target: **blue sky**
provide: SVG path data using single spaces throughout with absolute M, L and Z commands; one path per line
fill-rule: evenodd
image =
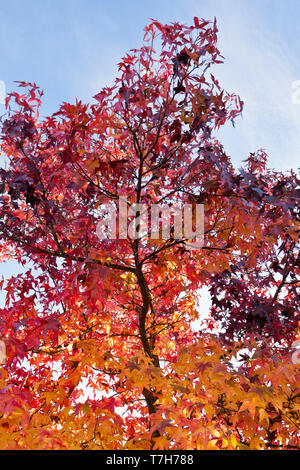
M 220 139 L 235 164 L 239 166 L 249 153 L 263 147 L 270 156 L 270 166 L 282 170 L 299 167 L 300 104 L 292 103 L 292 83 L 300 78 L 299 46 L 300 40 L 300 0 L 152 0 L 148 2 L 133 0 L 122 1 L 80 0 L 30 0 L 26 2 L 18 0 L 0 1 L 0 80 L 4 81 L 9 92 L 15 88 L 14 80 L 34 81 L 45 90 L 43 114 L 55 112 L 62 101 L 74 101 L 76 97 L 88 102 L 103 86 L 111 84 L 116 74 L 118 61 L 129 48 L 139 47 L 142 41 L 143 29 L 151 17 L 163 22 L 175 21 L 192 23 L 194 15 L 212 20 L 216 15 L 219 27 L 219 48 L 225 57 L 225 64 L 215 69 L 215 74 L 227 91 L 238 93 L 245 102 L 243 118 L 237 120 L 235 129 L 228 125 L 220 134 Z M 0 274 L 8 269 L 0 266 Z M 0 114 L 4 106 L 0 105 Z
M 102 87 L 111 84 L 116 72 L 116 64 L 126 51 L 141 44 L 144 27 L 151 17 L 164 22 L 173 21 L 191 22 L 195 15 L 209 19 L 217 18 L 219 26 L 219 47 L 226 59 L 225 64 L 215 69 L 215 73 L 227 91 L 237 92 L 245 102 L 243 118 L 238 121 L 235 129 L 228 127 L 219 137 L 237 165 L 252 151 L 260 147 L 265 148 L 270 157 L 271 166 L 279 169 L 298 168 L 299 162 L 300 104 L 292 104 L 292 82 L 300 79 L 300 66 L 298 52 L 300 36 L 300 0 L 152 0 L 148 2 L 115 0 L 110 2 L 98 0 L 59 0 L 28 1 L 12 0 L 8 2 L 0 2 L 0 80 L 4 81 L 8 90 L 15 88 L 14 80 L 36 81 L 45 91 L 43 112 L 47 114 L 54 112 L 61 101 L 72 101 L 77 97 L 88 102 Z

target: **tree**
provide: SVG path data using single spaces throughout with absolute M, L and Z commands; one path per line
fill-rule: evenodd
M 24 266 L 24 273 L 1 282 L 6 294 L 5 306 L 1 309 L 0 333 L 6 349 L 6 361 L 1 365 L 0 442 L 1 449 L 221 449 L 299 448 L 299 367 L 291 346 L 299 334 L 299 180 L 294 172 L 284 174 L 267 168 L 267 155 L 261 150 L 250 155 L 242 169 L 236 171 L 214 132 L 241 114 L 243 105 L 239 97 L 224 91 L 208 69 L 223 61 L 217 46 L 217 24 L 195 18 L 192 27 L 176 23 L 165 25 L 155 21 L 145 28 L 144 47 L 130 51 L 119 64 L 119 75 L 113 86 L 98 93 L 92 105 L 63 103 L 54 115 L 39 119 L 42 91 L 34 84 L 18 82 L 24 93 L 12 92 L 6 101 L 7 115 L 2 126 L 1 149 L 8 164 L 1 169 L 1 260 L 15 259 Z M 192 236 L 175 234 L 175 217 L 169 220 L 170 237 L 146 237 L 140 224 L 141 211 L 158 204 L 194 207 L 204 205 L 204 243 L 201 249 L 191 249 Z M 113 239 L 100 238 L 97 228 L 104 207 L 118 207 L 120 199 L 129 208 L 136 204 L 136 237 L 125 236 L 121 229 Z M 208 318 L 202 318 L 199 296 L 204 285 L 211 291 L 212 307 Z

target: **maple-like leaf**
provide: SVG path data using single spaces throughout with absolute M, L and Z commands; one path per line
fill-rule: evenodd
M 129 51 L 118 65 L 118 75 L 113 85 L 100 90 L 91 103 L 63 103 L 52 116 L 40 118 L 39 110 L 43 93 L 35 83 L 18 82 L 21 90 L 10 93 L 6 101 L 7 113 L 1 125 L 1 154 L 7 162 L 0 169 L 0 261 L 14 259 L 25 267 L 22 274 L 0 281 L 6 299 L 0 310 L 0 339 L 5 355 L 0 365 L 0 449 L 101 449 L 105 450 L 196 449 L 299 449 L 299 366 L 293 345 L 299 336 L 299 177 L 293 172 L 285 174 L 268 168 L 265 151 L 252 152 L 241 168 L 236 169 L 215 135 L 219 128 L 229 122 L 237 126 L 244 104 L 239 97 L 225 90 L 209 69 L 224 61 L 217 47 L 217 23 L 194 17 L 193 25 L 163 24 L 154 20 L 146 27 L 143 47 Z M 196 232 L 185 227 L 181 216 L 166 216 L 170 208 L 185 207 L 191 212 L 191 228 L 195 228 L 199 204 L 204 208 L 204 241 L 190 250 Z M 153 222 L 150 207 L 163 205 L 152 239 L 146 235 Z M 99 236 L 111 213 L 117 214 L 110 228 L 116 236 L 106 238 Z M 204 319 L 200 294 L 208 289 L 212 305 Z M 127 211 L 132 225 L 124 227 Z

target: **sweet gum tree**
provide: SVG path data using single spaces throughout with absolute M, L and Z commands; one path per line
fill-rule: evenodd
M 0 370 L 0 449 L 299 449 L 299 369 L 297 351 L 290 350 L 299 333 L 299 180 L 293 171 L 285 174 L 268 169 L 266 154 L 261 150 L 250 155 L 241 169 L 236 170 L 215 136 L 216 130 L 241 114 L 243 104 L 239 98 L 224 91 L 209 69 L 223 60 L 217 48 L 217 24 L 195 18 L 192 27 L 176 23 L 165 25 L 155 21 L 145 28 L 145 46 L 130 51 L 119 64 L 119 74 L 112 88 L 104 88 L 90 105 L 63 103 L 57 113 L 44 119 L 39 118 L 42 93 L 35 84 L 19 82 L 23 92 L 10 94 L 6 102 L 7 112 L 2 122 L 1 215 L 1 260 L 15 259 L 24 266 L 24 273 L 1 282 L 7 297 L 0 315 L 0 334 L 7 352 Z M 186 235 L 176 239 L 172 217 L 169 238 L 146 238 L 138 224 L 136 238 L 126 236 L 101 240 L 97 234 L 100 207 L 108 203 L 117 208 L 120 197 L 129 204 L 204 205 L 204 246 L 200 249 L 190 249 Z M 201 290 L 205 285 L 210 291 L 212 305 L 208 317 L 201 315 Z

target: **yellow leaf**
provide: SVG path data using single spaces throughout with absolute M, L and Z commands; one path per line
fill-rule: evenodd
M 269 418 L 267 412 L 262 408 L 260 408 L 259 411 L 259 423 L 262 424 L 265 420 L 268 426 L 269 423 Z
M 218 440 L 216 439 L 212 439 L 214 440 L 209 441 L 207 448 L 209 450 L 219 450 L 219 449 L 216 445 L 216 444 Z
M 236 448 L 238 443 L 235 436 L 232 434 L 231 434 L 229 439 L 230 441 L 231 446 L 234 448 Z

